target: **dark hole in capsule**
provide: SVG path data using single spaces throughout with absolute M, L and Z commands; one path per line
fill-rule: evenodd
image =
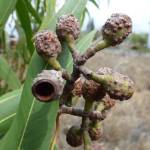
M 44 81 L 37 83 L 37 85 L 35 87 L 35 94 L 38 99 L 42 101 L 48 101 L 52 99 L 54 95 L 55 90 L 53 85 L 47 81 L 42 82 Z

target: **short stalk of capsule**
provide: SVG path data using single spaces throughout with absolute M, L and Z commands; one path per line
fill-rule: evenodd
M 51 67 L 52 66 L 53 69 L 57 70 L 61 70 L 62 68 L 56 57 L 51 57 L 48 59 L 48 63 Z
M 87 130 L 84 130 L 83 132 L 83 136 L 84 146 L 84 150 L 92 150 L 91 141 L 89 134 Z
M 100 39 L 97 40 L 94 42 L 93 43 L 87 50 L 84 54 L 81 55 L 79 59 L 77 59 L 77 64 L 79 64 L 84 65 L 88 59 L 95 55 L 96 53 L 110 46 L 109 42 L 105 40 L 98 40 Z
M 96 141 L 97 140 L 101 137 L 102 133 L 102 128 L 100 120 L 91 120 L 90 125 L 89 123 L 89 128 L 88 129 L 89 135 L 92 141 Z M 105 106 L 103 101 L 101 101 L 97 103 L 94 110 L 102 113 L 105 109 Z
M 91 140 L 88 133 L 88 118 L 86 117 L 82 117 L 82 120 L 81 129 L 83 133 L 84 148 L 84 150 L 92 150 L 91 147 Z M 92 108 L 93 104 L 93 101 L 89 100 L 85 100 L 85 104 L 84 109 L 85 112 L 90 112 Z

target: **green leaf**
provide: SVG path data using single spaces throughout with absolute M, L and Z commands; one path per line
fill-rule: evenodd
M 31 55 L 32 55 L 32 54 L 34 50 L 34 48 L 32 40 L 32 31 L 30 19 L 29 17 L 28 10 L 26 5 L 25 0 L 18 0 L 16 7 L 18 16 L 20 21 L 25 33 L 27 42 L 27 45 Z
M 4 135 L 9 128 L 15 115 L 16 115 L 16 111 L 19 103 L 19 101 L 21 94 L 21 88 L 20 90 L 16 90 L 12 92 L 10 92 L 0 97 L 0 112 L 1 110 L 0 117 L 0 138 Z
M 17 53 L 19 58 L 22 59 L 23 59 L 23 60 L 25 64 L 29 64 L 30 58 L 30 54 L 28 50 L 26 50 L 26 37 L 23 29 L 19 23 L 18 21 L 19 20 L 15 21 L 15 24 L 16 30 L 18 34 L 19 38 L 17 46 L 16 53 Z
M 57 14 L 52 16 L 52 18 L 51 18 L 49 23 L 48 26 L 44 26 L 42 25 L 40 29 L 40 30 L 42 29 L 46 29 L 55 30 L 56 26 L 57 18 L 58 20 L 59 16 L 67 14 L 73 14 L 80 20 L 81 20 L 82 14 L 85 8 L 85 6 L 87 2 L 87 0 L 81 0 L 79 3 L 79 0 L 67 0 L 67 3 L 62 7 L 64 8 L 61 8 Z M 46 22 L 46 19 L 45 20 Z
M 29 149 L 36 150 L 38 149 L 43 150 L 49 150 L 49 147 L 53 131 L 59 105 L 59 101 L 52 101 L 54 102 L 44 104 L 35 100 L 31 92 L 31 85 L 33 80 L 39 72 L 45 68 L 47 66 L 39 56 L 35 52 L 31 60 L 28 71 L 27 76 L 21 97 L 21 101 L 18 109 L 17 114 L 10 129 L 4 138 L 1 142 L 1 146 L 0 149 L 3 150 L 12 150 L 10 149 L 18 150 L 25 149 L 25 150 Z M 71 0 L 67 1 L 63 8 L 64 8 L 64 12 L 67 13 L 72 13 L 77 16 L 81 16 L 79 15 L 79 11 L 81 14 L 84 7 L 83 4 L 86 4 L 87 0 Z M 67 5 L 72 1 L 74 8 L 71 10 L 66 11 L 66 9 L 65 5 Z M 54 26 L 55 22 L 57 21 L 53 22 L 49 21 L 51 22 L 47 22 L 47 26 Z M 60 15 L 64 14 L 61 8 L 61 13 L 59 13 Z M 51 23 L 50 25 L 48 24 Z
M 21 85 L 21 84 L 15 73 L 11 68 L 5 59 L 1 56 L 0 57 L 0 78 L 4 80 L 5 80 L 8 85 L 10 89 L 15 89 L 20 87 Z
M 80 49 L 81 54 L 82 53 L 91 45 L 96 33 L 96 30 L 94 30 L 90 32 L 85 36 L 81 39 L 79 41 L 76 46 L 77 46 L 77 49 Z
M 0 0 L 0 30 L 3 29 L 4 26 L 10 14 L 11 14 L 15 7 L 17 0 Z
M 14 104 L 10 104 L 11 108 L 12 109 L 5 109 L 5 111 L 6 115 L 4 117 L 0 115 L 0 133 L 3 135 L 7 130 L 10 126 L 13 118 L 14 118 L 14 114 L 16 113 L 16 109 L 19 104 L 20 90 L 15 91 L 17 92 L 11 92 L 10 94 L 6 94 L 6 95 L 1 97 L 0 100 L 0 101 L 3 100 L 5 102 L 10 102 Z M 89 47 L 92 42 L 95 35 L 96 31 L 91 31 L 91 32 L 85 35 L 80 39 L 79 40 L 77 44 L 77 48 L 80 49 L 81 54 L 82 53 Z M 71 71 L 72 66 L 72 62 L 70 57 L 70 60 L 66 67 L 67 69 Z M 13 113 L 11 114 L 10 110 L 13 110 Z M 8 105 L 4 103 L 4 106 L 2 106 L 3 107 L 5 108 L 5 105 Z M 0 110 L 1 110 L 1 101 L 0 103 Z M 7 98 L 7 101 L 5 101 L 5 98 Z M 5 120 L 3 121 L 2 122 L 1 124 L 1 119 L 2 120 Z M 12 100 L 15 99 L 14 101 Z
M 90 0 L 98 9 L 99 7 L 99 6 L 97 2 L 95 1 L 97 0 Z
M 28 0 L 26 0 L 24 1 L 26 5 L 28 10 L 31 14 L 36 20 L 40 25 L 41 23 L 41 19 L 37 12 L 36 11 L 33 7 L 30 1 Z
M 55 23 L 49 23 L 48 25 L 48 21 L 49 21 L 51 17 L 56 16 L 55 11 L 56 4 L 56 0 L 46 0 L 46 13 L 47 11 L 46 15 L 43 20 L 42 24 L 40 28 L 41 30 L 45 29 L 49 29 L 49 25 L 50 26 Z
M 82 14 L 85 8 L 85 6 L 87 2 L 87 0 L 81 0 L 80 2 L 78 1 L 71 0 L 67 0 L 67 2 L 65 6 L 61 9 L 60 10 L 58 14 L 58 17 L 63 14 L 73 14 L 80 20 Z
M 56 0 L 46 0 L 46 8 L 47 16 L 50 17 L 54 15 L 55 13 Z

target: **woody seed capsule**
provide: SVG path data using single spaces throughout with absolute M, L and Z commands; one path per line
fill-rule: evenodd
M 66 138 L 66 140 L 69 145 L 73 147 L 77 147 L 81 145 L 82 145 L 83 141 L 81 132 L 79 127 L 77 126 L 72 126 L 67 133 Z
M 74 17 L 76 16 L 70 15 L 64 15 L 60 17 L 57 24 L 56 28 L 56 32 L 59 38 L 61 39 L 65 39 L 68 35 L 72 35 L 73 38 L 76 39 L 78 38 L 80 31 L 80 26 L 79 22 L 77 18 Z
M 96 125 L 92 123 L 89 125 L 89 127 L 88 132 L 90 137 L 92 141 L 95 141 L 100 139 L 102 135 L 102 129 L 99 123 L 96 124 Z
M 132 31 L 132 22 L 130 17 L 124 14 L 120 13 L 115 13 L 111 15 L 111 17 L 107 20 L 102 29 L 102 31 L 103 39 L 110 43 L 110 45 L 114 46 L 120 44 Z
M 97 72 L 98 74 L 103 75 L 109 76 L 111 77 L 109 81 L 107 81 L 107 85 L 106 83 L 105 88 L 107 92 L 110 97 L 110 98 L 114 99 L 125 100 L 130 99 L 134 92 L 134 84 L 133 82 L 129 77 L 119 73 L 115 71 L 110 68 L 106 67 L 103 68 L 100 68 Z
M 57 37 L 57 35 L 50 31 L 46 30 L 44 31 L 38 32 L 35 36 L 34 41 L 35 39 L 35 47 L 37 51 L 38 54 L 43 57 L 47 59 L 49 59 L 51 57 L 57 57 L 57 56 L 61 51 L 62 50 L 61 45 Z
M 64 81 L 62 77 L 62 73 L 60 71 L 50 70 L 43 70 L 42 73 L 38 74 L 38 76 L 34 79 L 32 87 L 32 92 L 34 96 L 35 96 L 37 100 L 44 102 L 48 102 L 55 99 L 60 98 L 58 97 L 62 94 L 64 86 Z

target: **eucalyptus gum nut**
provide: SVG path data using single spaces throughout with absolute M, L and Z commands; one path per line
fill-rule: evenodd
M 59 98 L 60 95 L 62 94 L 64 86 L 64 81 L 62 77 L 62 73 L 60 71 L 52 70 L 43 70 L 42 73 L 38 74 L 38 76 L 34 79 L 32 87 L 32 92 L 34 96 L 35 96 L 37 100 L 44 102 L 50 102 L 52 100 Z
M 88 133 L 89 131 L 89 135 L 92 141 L 95 141 L 100 139 L 102 135 L 102 129 L 98 128 L 89 128 Z
M 72 95 L 79 96 L 79 98 L 82 94 L 82 90 L 83 84 L 85 79 L 81 77 L 77 79 L 74 84 L 74 88 L 72 92 L 74 94 Z
M 98 121 L 94 122 L 91 122 L 89 125 L 88 132 L 91 139 L 93 141 L 99 140 L 101 138 L 102 134 L 103 130 L 102 132 L 102 126 L 101 128 L 100 122 L 96 122 Z
M 62 50 L 61 45 L 58 39 L 56 34 L 50 31 L 46 30 L 39 32 L 35 35 L 34 40 L 36 50 L 39 55 L 46 59 L 49 59 L 51 57 L 57 57 L 58 55 Z
M 100 100 L 105 96 L 106 92 L 106 91 L 101 84 L 97 83 L 96 82 L 92 80 L 88 80 L 86 79 L 83 84 L 82 89 L 82 94 L 85 100 L 99 101 Z
M 111 109 L 114 105 L 115 107 L 116 101 L 113 99 L 109 97 L 111 96 L 107 95 L 106 98 L 103 99 L 104 104 L 105 108 L 103 109 L 107 110 Z
M 125 100 L 130 99 L 133 94 L 135 89 L 134 88 L 134 84 L 132 80 L 127 76 L 121 74 L 117 72 L 116 72 L 114 73 L 113 74 L 113 81 L 109 83 L 110 85 L 108 87 L 108 92 L 110 97 L 114 99 Z
M 106 94 L 106 90 L 104 86 L 99 83 L 94 82 L 96 81 L 90 80 L 85 80 L 82 87 L 82 93 L 84 98 L 89 100 L 98 101 L 104 98 Z M 112 69 L 107 67 L 102 67 L 101 69 L 100 67 L 96 73 L 99 75 L 111 74 L 112 73 Z
M 75 39 L 77 39 L 80 33 L 80 26 L 79 22 L 77 18 L 71 14 L 69 15 L 62 15 L 58 20 L 58 22 L 56 26 L 56 32 L 59 38 L 61 39 L 65 39 L 67 36 L 68 35 L 73 35 L 71 36 Z
M 82 145 L 83 142 L 82 133 L 79 127 L 77 126 L 72 126 L 68 131 L 66 135 L 66 140 L 69 145 L 73 147 L 77 147 L 81 145 Z
M 135 89 L 134 87 L 134 83 L 129 77 L 119 73 L 115 71 L 110 68 L 106 67 L 102 67 L 104 68 L 100 68 L 97 72 L 98 74 L 103 75 L 109 75 L 111 76 L 111 80 L 109 80 L 106 84 L 105 88 L 106 88 L 108 95 L 109 93 L 110 98 L 114 99 L 125 100 L 130 99 L 133 94 Z
M 103 39 L 109 42 L 110 44 L 110 45 L 114 46 L 119 44 L 122 43 L 123 40 L 127 38 L 126 37 L 132 32 L 132 21 L 130 17 L 124 14 L 120 13 L 115 13 L 111 15 L 111 16 L 106 22 L 102 28 L 102 31 Z

